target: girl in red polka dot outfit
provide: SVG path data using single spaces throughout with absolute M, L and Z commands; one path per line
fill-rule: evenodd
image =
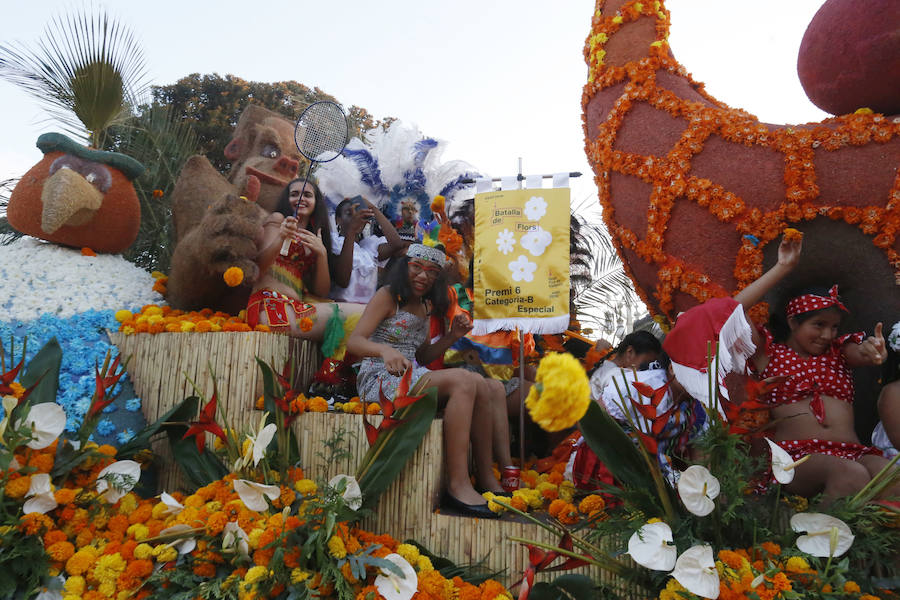
M 888 462 L 878 449 L 862 445 L 855 433 L 853 411 L 854 391 L 850 367 L 881 365 L 887 356 L 881 323 L 877 323 L 873 337 L 858 333 L 839 336 L 837 332 L 843 315 L 848 312 L 837 295 L 837 285 L 828 289 L 813 289 L 800 294 L 788 301 L 785 313 L 788 330 L 781 339 L 775 339 L 771 331 L 764 327 L 755 332 L 756 352 L 747 363 L 761 378 L 782 377 L 788 378 L 760 400 L 771 404 L 772 429 L 770 437 L 797 460 L 809 454 L 808 460 L 796 467 L 795 479 L 785 487 L 789 492 L 810 497 L 822 492 L 828 500 L 855 494 Z M 802 240 L 782 240 L 778 249 L 778 263 L 734 297 L 746 310 L 757 302 L 795 267 L 800 257 Z M 900 490 L 889 490 L 887 495 L 898 494 Z

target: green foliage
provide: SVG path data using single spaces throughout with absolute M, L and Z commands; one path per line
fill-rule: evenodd
M 550 582 L 537 582 L 529 595 L 530 600 L 575 600 L 587 598 L 595 598 L 610 599 L 619 597 L 607 590 L 601 594 L 599 589 L 588 576 L 571 574 L 561 576 Z
M 43 579 L 49 571 L 49 558 L 45 553 L 41 537 L 36 535 L 22 535 L 16 527 L 3 527 L 0 536 L 0 598 L 12 598 L 18 594 L 23 598 L 31 598 L 37 593 L 42 585 Z M 3 522 L 10 522 L 7 518 Z
M 403 420 L 401 424 L 379 435 L 376 441 L 362 459 L 357 475 L 366 508 L 374 508 L 379 497 L 395 479 L 418 447 L 428 430 L 437 411 L 437 392 L 435 387 L 427 388 L 426 394 L 410 405 L 399 410 L 393 415 L 395 419 Z
M 230 140 L 241 113 L 248 104 L 256 104 L 282 114 L 289 120 L 296 120 L 304 108 L 313 102 L 325 100 L 337 101 L 334 97 L 317 88 L 312 88 L 295 81 L 268 83 L 247 81 L 230 74 L 223 77 L 218 74 L 203 75 L 193 73 L 168 86 L 154 86 L 152 93 L 154 104 L 167 106 L 184 122 L 191 126 L 199 141 L 199 151 L 206 156 L 217 170 L 224 173 L 230 169 L 230 163 L 223 153 L 225 147 Z M 393 120 L 377 121 L 363 108 L 351 106 L 348 111 L 351 136 L 358 136 L 373 128 Z
M 20 378 L 20 383 L 27 388 L 37 384 L 29 396 L 27 402 L 31 405 L 48 402 L 55 402 L 57 397 L 59 373 L 62 360 L 62 350 L 57 340 L 54 336 L 44 345 L 26 366 L 24 373 Z
M 161 425 L 167 435 L 174 459 L 191 484 L 196 487 L 202 487 L 222 478 L 230 472 L 210 451 L 198 452 L 194 438 L 183 439 L 189 427 L 189 422 L 197 415 L 200 402 L 199 396 L 191 396 L 186 398 L 170 412 L 171 421 L 167 424 Z

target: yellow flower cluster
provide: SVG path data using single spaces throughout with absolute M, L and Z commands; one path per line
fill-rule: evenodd
M 584 415 L 590 403 L 590 387 L 588 378 L 582 364 L 569 353 L 549 353 L 541 361 L 537 370 L 535 385 L 531 389 L 525 403 L 533 420 L 546 431 L 555 432 L 574 426 Z

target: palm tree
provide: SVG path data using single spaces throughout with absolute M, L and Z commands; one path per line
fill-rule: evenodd
M 102 147 L 109 127 L 131 117 L 131 107 L 138 104 L 137 99 L 147 91 L 146 74 L 142 52 L 131 31 L 105 13 L 89 14 L 77 12 L 66 16 L 59 16 L 53 19 L 34 48 L 18 43 L 0 44 L 0 76 L 23 89 L 37 99 L 66 132 L 96 148 Z

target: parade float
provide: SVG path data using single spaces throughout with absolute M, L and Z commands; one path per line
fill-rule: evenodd
M 827 506 L 781 492 L 792 473 L 791 461 L 775 452 L 750 456 L 741 406 L 723 404 L 713 375 L 705 410 L 710 426 L 688 442 L 702 460 L 685 465 L 678 486 L 672 486 L 657 452 L 672 411 L 660 409 L 661 392 L 637 386 L 623 393 L 623 407 L 633 404 L 642 418 L 628 422 L 630 434 L 588 399 L 584 366 L 567 354 L 547 354 L 526 405 L 535 421 L 552 431 L 576 424 L 616 485 L 580 490 L 564 477 L 566 452 L 522 465 L 522 488 L 508 497 L 488 497 L 500 520 L 470 519 L 439 509 L 442 443 L 433 391 L 405 388 L 376 406 L 304 395 L 322 357 L 314 345 L 248 327 L 241 315 L 222 306 L 168 303 L 167 277 L 103 253 L 104 229 L 91 227 L 88 214 L 104 206 L 91 189 L 72 196 L 52 192 L 54 172 L 99 190 L 104 179 L 94 173 L 107 157 L 65 142 L 47 146 L 49 156 L 23 179 L 27 209 L 51 195 L 64 205 L 20 227 L 29 236 L 4 247 L 3 279 L 19 286 L 3 307 L 0 393 L 3 397 L 0 592 L 4 597 L 79 598 L 459 598 L 487 600 L 518 598 L 892 598 L 897 587 L 897 508 L 872 501 L 894 476 L 888 470 L 857 495 Z M 758 275 L 768 257 L 766 247 L 787 226 L 856 228 L 842 235 L 866 237 L 876 256 L 811 254 L 843 277 L 860 276 L 891 312 L 896 284 L 877 278 L 894 268 L 891 212 L 897 199 L 898 127 L 894 117 L 863 110 L 819 124 L 775 128 L 726 107 L 702 92 L 670 54 L 666 41 L 670 18 L 662 2 L 598 2 L 585 50 L 590 73 L 584 96 L 587 152 L 594 165 L 605 218 L 627 268 L 651 310 L 663 321 L 691 304 L 734 292 Z M 207 175 L 172 183 L 190 218 L 187 228 L 175 223 L 176 238 L 198 249 L 208 206 L 258 219 L 228 194 L 266 197 L 262 184 L 300 166 L 241 164 L 228 179 L 196 159 L 187 163 Z M 208 256 L 182 258 L 181 289 L 202 290 L 204 280 L 238 295 L 225 276 L 234 256 L 211 268 Z M 872 196 L 844 194 L 839 170 L 865 174 Z M 703 251 L 691 240 L 700 225 L 721 243 L 721 252 Z M 779 482 L 760 493 L 755 481 L 768 464 Z M 402 196 L 404 177 L 383 187 L 393 202 Z M 192 203 L 188 182 L 201 184 L 208 199 Z M 421 188 L 424 211 L 437 190 Z M 257 144 L 239 125 L 234 139 Z M 141 218 L 133 206 L 125 209 L 127 222 Z M 461 173 L 447 168 L 444 183 L 449 184 Z M 759 197 L 764 184 L 776 190 L 773 197 Z M 427 153 L 404 157 L 412 166 Z M 577 569 L 554 579 L 549 571 Z M 139 186 L 139 196 L 162 188 Z M 89 237 L 57 237 L 73 230 Z M 241 157 L 241 142 L 227 151 Z

